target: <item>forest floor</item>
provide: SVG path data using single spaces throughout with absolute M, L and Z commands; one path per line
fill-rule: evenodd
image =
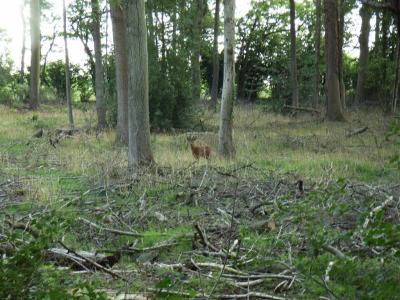
M 240 107 L 236 109 L 234 135 L 236 158 L 228 162 L 216 156 L 218 115 L 203 113 L 203 132 L 191 133 L 215 151 L 210 161 L 194 159 L 186 140 L 187 133 L 158 133 L 151 136 L 157 169 L 133 174 L 127 172 L 127 148 L 115 146 L 114 130 L 100 132 L 94 131 L 95 116 L 93 111 L 75 111 L 77 131 L 70 136 L 65 132 L 55 132 L 66 125 L 66 111 L 60 108 L 46 107 L 37 112 L 20 111 L 0 106 L 0 253 L 7 254 L 0 261 L 0 298 L 29 299 L 35 294 L 40 299 L 102 298 L 121 299 L 191 299 L 399 299 L 400 265 L 400 171 L 390 160 L 399 153 L 398 142 L 386 136 L 392 119 L 375 110 L 349 112 L 347 123 L 335 123 L 304 115 L 293 118 L 268 112 L 257 106 Z M 45 130 L 41 138 L 31 137 L 39 129 Z M 299 182 L 304 183 L 304 191 L 299 186 Z

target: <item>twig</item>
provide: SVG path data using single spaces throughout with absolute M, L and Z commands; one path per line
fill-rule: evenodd
M 77 219 L 89 225 L 102 231 L 110 232 L 119 235 L 123 235 L 137 237 L 144 237 L 144 235 L 139 233 L 134 232 L 130 232 L 113 229 L 106 228 L 100 225 L 94 223 L 84 218 L 80 217 Z
M 83 256 L 79 254 L 75 251 L 66 246 L 62 241 L 58 241 L 58 243 L 68 251 L 72 253 L 76 256 L 88 262 L 97 268 L 114 277 L 127 281 L 126 279 L 106 268 L 94 261 L 93 260 Z
M 366 127 L 360 128 L 354 131 L 347 134 L 346 133 L 346 137 L 349 137 L 347 138 L 361 134 L 367 131 L 369 129 L 366 125 Z
M 322 248 L 327 251 L 341 259 L 346 260 L 344 259 L 348 259 L 348 257 L 342 252 L 338 249 L 330 245 L 324 244 L 326 245 L 322 245 Z
M 39 237 L 39 233 L 35 230 L 26 224 L 20 223 L 13 223 L 11 220 L 7 219 L 4 222 L 10 226 L 11 228 L 16 229 L 20 229 L 27 232 L 33 236 L 34 238 L 38 238 Z
M 210 243 L 207 238 L 205 234 L 202 229 L 198 223 L 196 223 L 194 227 L 196 227 L 195 228 L 199 234 L 202 241 L 205 246 L 212 250 L 216 252 L 220 252 L 220 249 L 219 249 L 215 246 Z

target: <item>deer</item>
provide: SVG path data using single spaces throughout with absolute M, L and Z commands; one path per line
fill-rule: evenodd
M 195 145 L 194 142 L 195 142 L 197 138 L 193 136 L 188 136 L 187 139 L 188 143 L 190 144 L 192 153 L 195 158 L 198 159 L 202 157 L 208 159 L 210 159 L 209 158 L 211 154 L 211 149 L 209 146 L 205 145 Z

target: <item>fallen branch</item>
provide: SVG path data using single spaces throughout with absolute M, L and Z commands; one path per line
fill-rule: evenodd
M 322 246 L 323 249 L 329 252 L 334 255 L 343 260 L 348 259 L 348 257 L 342 252 L 338 249 L 330 245 L 325 244 L 325 245 Z
M 30 234 L 35 238 L 37 238 L 39 237 L 39 233 L 35 230 L 26 224 L 22 223 L 13 223 L 11 220 L 7 219 L 4 222 L 9 225 L 12 229 L 19 229 L 29 233 Z
M 208 241 L 207 237 L 202 229 L 198 223 L 196 223 L 195 226 L 194 226 L 197 231 L 198 232 L 201 239 L 204 245 L 210 249 L 216 252 L 220 252 L 220 249 L 213 245 Z
M 216 295 L 218 294 L 211 296 L 215 299 L 245 299 L 254 298 L 274 300 L 289 300 L 289 298 L 287 298 L 256 292 L 249 292 L 245 294 L 220 295 Z M 193 298 L 193 295 L 188 293 L 175 291 L 164 289 L 162 289 L 148 288 L 147 291 L 162 294 L 174 295 L 178 296 L 185 297 L 192 299 L 200 299 L 209 298 L 211 295 L 202 294 L 201 296 L 194 296 Z
M 106 228 L 100 225 L 94 223 L 84 218 L 80 217 L 77 219 L 91 226 L 100 230 L 100 231 L 104 231 L 112 233 L 119 235 L 123 235 L 137 237 L 144 237 L 144 235 L 139 233 L 134 232 L 130 232 L 113 229 Z
M 363 133 L 367 131 L 369 129 L 367 125 L 366 127 L 360 128 L 347 134 L 346 135 L 347 138 L 362 134 Z
M 307 112 L 313 114 L 321 114 L 321 112 L 315 109 L 311 108 L 302 107 L 298 107 L 287 105 L 286 105 L 282 108 L 290 110 L 297 111 Z
M 80 258 L 94 266 L 96 268 L 101 270 L 115 278 L 118 278 L 123 280 L 126 281 L 126 279 L 117 274 L 113 272 L 107 268 L 94 261 L 93 260 L 83 256 L 78 253 L 65 245 L 62 241 L 58 241 L 60 245 L 64 247 L 68 252 L 72 253 L 79 258 Z

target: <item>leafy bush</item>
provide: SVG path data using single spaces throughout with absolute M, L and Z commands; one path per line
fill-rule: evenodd
M 39 220 L 33 220 L 29 226 L 29 232 L 20 232 L 11 230 L 4 235 L 6 241 L 3 244 L 13 245 L 12 250 L 0 260 L 0 299 L 106 299 L 106 297 L 100 293 L 95 292 L 92 286 L 82 281 L 66 281 L 64 271 L 58 269 L 54 266 L 45 262 L 46 251 L 53 243 L 59 239 L 61 235 L 69 226 L 70 222 L 66 219 L 55 212 L 51 212 L 42 216 Z

